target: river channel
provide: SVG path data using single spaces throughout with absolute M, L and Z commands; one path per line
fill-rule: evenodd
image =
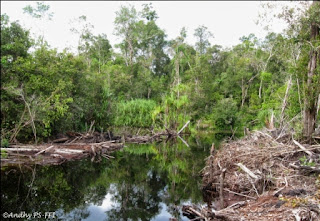
M 91 162 L 91 159 L 70 162 L 54 166 L 6 167 L 1 169 L 1 220 L 44 220 L 90 220 L 94 221 L 113 220 L 144 220 L 167 221 L 171 218 L 178 220 L 188 220 L 181 212 L 182 205 L 203 205 L 200 172 L 205 165 L 205 159 L 209 154 L 210 147 L 214 141 L 217 146 L 222 135 L 202 133 L 204 134 L 191 137 L 184 137 L 186 144 L 180 140 L 150 144 L 126 144 L 124 149 L 110 154 L 115 158 L 109 159 L 101 158 L 101 162 Z M 14 216 L 21 218 L 10 219 Z

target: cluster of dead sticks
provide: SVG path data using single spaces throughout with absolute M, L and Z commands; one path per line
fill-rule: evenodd
M 29 164 L 52 165 L 57 165 L 67 161 L 81 159 L 87 157 L 91 157 L 92 161 L 100 161 L 102 157 L 109 159 L 114 157 L 108 155 L 114 151 L 123 148 L 125 143 L 137 143 L 141 144 L 146 143 L 150 143 L 155 141 L 159 141 L 173 137 L 178 137 L 182 139 L 179 135 L 188 124 L 189 120 L 182 129 L 178 132 L 167 129 L 167 130 L 149 135 L 130 135 L 114 136 L 110 131 L 102 133 L 96 132 L 90 128 L 88 132 L 83 133 L 73 132 L 68 132 L 64 135 L 45 144 L 37 145 L 12 144 L 7 148 L 1 148 L 2 157 L 1 158 L 1 167 L 7 165 L 25 165 Z
M 1 166 L 10 165 L 41 164 L 39 165 L 56 165 L 61 164 L 67 161 L 81 159 L 87 157 L 91 157 L 92 161 L 99 161 L 103 157 L 109 159 L 113 157 L 108 154 L 114 151 L 123 148 L 125 142 L 130 143 L 145 143 L 155 139 L 159 139 L 162 135 L 151 137 L 147 136 L 117 137 L 112 137 L 112 139 L 104 134 L 95 133 L 91 134 L 72 133 L 68 133 L 68 137 L 65 137 L 53 140 L 52 142 L 40 145 L 29 145 L 19 144 L 11 145 L 7 148 L 1 148 L 1 153 L 5 152 L 5 157 L 1 157 Z
M 206 160 L 206 167 L 202 170 L 203 182 L 203 195 L 206 206 L 187 205 L 183 207 L 183 213 L 192 220 L 226 220 L 230 221 L 251 220 L 292 220 L 297 221 L 308 220 L 320 220 L 320 145 L 316 143 L 313 145 L 301 144 L 291 137 L 285 142 L 281 142 L 267 132 L 257 131 L 245 138 L 230 142 L 224 143 L 218 151 L 212 146 L 210 155 Z

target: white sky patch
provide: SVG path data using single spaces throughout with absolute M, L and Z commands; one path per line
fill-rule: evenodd
M 112 197 L 112 195 L 108 193 L 103 201 L 101 206 L 94 205 L 90 205 L 88 208 L 89 212 L 90 210 L 90 215 L 85 220 L 89 221 L 90 220 L 105 220 L 106 218 L 107 217 L 105 212 L 111 209 L 114 204 L 111 199 Z
M 196 28 L 201 25 L 208 27 L 208 30 L 213 33 L 214 38 L 210 39 L 211 44 L 217 44 L 225 47 L 229 47 L 240 43 L 239 38 L 254 33 L 258 38 L 263 38 L 266 33 L 261 26 L 256 26 L 255 21 L 258 17 L 258 13 L 260 8 L 260 2 L 256 1 L 237 1 L 233 2 L 229 1 L 178 1 L 174 2 L 164 1 L 153 1 L 152 4 L 159 17 L 157 23 L 161 29 L 164 29 L 168 36 L 167 39 L 173 39 L 178 36 L 182 27 L 187 27 L 187 42 L 193 46 L 196 40 L 193 35 Z M 70 21 L 83 15 L 87 16 L 87 21 L 94 25 L 94 35 L 105 33 L 113 47 L 120 39 L 113 35 L 114 29 L 115 12 L 119 10 L 121 5 L 133 4 L 138 11 L 142 9 L 142 5 L 149 2 L 133 1 L 128 2 L 120 1 L 47 1 L 44 3 L 50 5 L 50 11 L 54 13 L 52 21 L 48 21 L 43 24 L 44 37 L 48 42 L 50 46 L 60 50 L 71 46 L 75 48 L 78 42 L 78 37 L 69 31 L 73 27 Z M 19 20 L 24 27 L 39 35 L 39 28 L 37 28 L 37 22 L 28 15 L 23 13 L 23 8 L 27 5 L 35 6 L 35 2 L 31 1 L 1 1 L 1 14 L 5 13 L 10 17 L 10 21 Z M 274 30 L 279 33 L 285 25 L 278 23 Z

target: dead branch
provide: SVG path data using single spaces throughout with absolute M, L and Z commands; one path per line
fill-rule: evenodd
M 93 120 L 90 125 L 89 129 L 87 133 L 90 134 L 93 132 L 92 128 L 95 122 L 94 120 Z
M 40 154 L 50 150 L 55 147 L 52 145 L 47 148 L 35 154 L 34 156 L 38 156 Z
M 311 172 L 320 173 L 320 169 L 319 167 L 317 168 L 318 167 L 308 166 L 298 166 L 291 163 L 290 165 L 289 163 L 290 167 L 291 167 L 295 169 L 309 171 L 307 172 L 313 173 Z
M 189 123 L 190 123 L 190 119 L 178 132 L 177 134 L 179 135 L 185 128 L 185 126 L 186 128 Z
M 105 154 L 102 154 L 100 155 L 107 159 L 114 159 L 115 157 Z
M 23 148 L 1 148 L 1 151 L 12 152 L 38 152 L 42 150 L 38 148 L 25 148 L 21 147 Z
M 251 177 L 255 179 L 258 179 L 258 175 L 257 177 L 254 173 L 241 163 L 236 163 L 238 164 L 234 164 L 238 166 Z
M 56 149 L 55 151 L 56 153 L 65 154 L 83 154 L 84 152 L 83 150 L 69 149 Z
M 178 137 L 188 148 L 189 146 L 189 145 L 183 138 L 178 135 Z
M 295 144 L 302 150 L 310 156 L 312 156 L 313 155 L 311 151 L 308 150 L 298 142 L 297 141 L 293 139 L 294 144 Z
M 225 207 L 224 204 L 223 192 L 224 180 L 225 175 L 226 171 L 226 168 L 225 168 L 221 171 L 220 178 L 220 191 L 219 195 L 221 208 L 222 209 Z
M 232 191 L 226 188 L 223 189 L 226 191 L 232 193 L 236 195 L 242 196 L 248 198 L 256 200 L 255 199 L 257 198 L 253 197 L 239 193 Z
M 94 145 L 91 145 L 91 149 L 94 157 L 96 156 L 96 153 Z
M 55 143 L 59 143 L 64 142 L 69 140 L 70 139 L 66 137 L 64 138 L 56 139 L 51 142 Z
M 202 219 L 207 221 L 208 219 L 202 214 L 191 206 L 185 206 L 185 204 L 182 208 L 182 211 L 188 215 L 186 216 L 194 215 L 192 216 L 198 217 Z
M 247 204 L 247 202 L 245 201 L 239 201 L 241 202 L 237 202 L 227 207 L 227 209 L 230 208 L 239 208 Z
M 10 138 L 10 142 L 11 142 L 15 141 L 17 136 L 19 132 L 25 125 L 21 126 L 26 110 L 26 105 L 24 109 L 24 110 L 21 116 L 18 124 L 16 125 Z

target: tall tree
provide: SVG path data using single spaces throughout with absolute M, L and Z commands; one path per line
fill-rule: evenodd
M 310 45 L 309 58 L 307 75 L 305 79 L 305 90 L 304 113 L 304 135 L 308 138 L 306 139 L 311 139 L 313 133 L 316 125 L 317 111 L 319 111 L 318 104 L 319 106 L 320 80 L 320 26 L 320 2 L 314 0 L 308 11 L 308 13 L 305 19 L 309 29 L 310 37 L 306 40 Z M 304 32 L 303 28 L 301 31 Z
M 291 7 L 289 3 L 284 5 L 280 13 L 276 14 L 273 13 L 273 17 L 283 19 L 288 25 L 285 30 L 285 34 L 288 39 L 287 43 L 289 43 L 286 51 L 284 51 L 284 55 L 290 58 L 287 67 L 290 73 L 292 71 L 297 78 L 298 92 L 301 87 L 304 95 L 301 97 L 299 92 L 299 101 L 303 98 L 303 123 L 303 134 L 309 141 L 316 127 L 319 103 L 320 84 L 319 69 L 320 43 L 319 45 L 320 7 L 320 1 L 315 1 L 312 3 L 308 1 L 305 2 L 289 2 L 295 6 Z M 267 9 L 272 10 L 277 5 L 268 5 Z
M 91 23 L 87 22 L 87 17 L 83 15 L 77 18 L 72 20 L 71 22 L 73 26 L 70 30 L 72 33 L 78 35 L 78 46 L 77 48 L 79 56 L 81 54 L 85 56 L 88 63 L 90 64 L 89 62 L 89 58 L 88 56 L 91 44 L 92 39 L 93 41 L 93 36 L 92 31 L 94 27 Z
M 112 52 L 112 48 L 106 34 L 102 34 L 101 36 L 100 34 L 97 36 L 93 36 L 92 39 L 92 44 L 90 48 L 88 53 L 89 53 L 92 60 L 93 60 L 93 64 L 99 65 L 98 66 L 98 73 L 101 73 L 102 66 L 104 66 L 110 59 L 111 61 Z
M 213 38 L 213 34 L 209 31 L 208 32 L 208 28 L 202 25 L 203 26 L 200 26 L 196 29 L 195 30 L 194 36 L 196 36 L 198 40 L 196 43 L 196 47 L 198 51 L 200 54 L 201 55 L 205 54 L 206 52 L 207 47 L 211 46 L 210 45 L 209 39 L 212 38 Z
M 135 32 L 135 28 L 138 18 L 138 14 L 136 10 L 133 6 L 125 7 L 127 6 L 121 6 L 120 10 L 116 12 L 116 17 L 114 22 L 115 26 L 115 34 L 118 36 L 123 38 L 123 42 L 119 44 L 120 49 L 121 49 L 125 56 L 126 62 L 126 64 L 131 66 L 135 60 L 136 50 L 137 39 L 136 38 L 137 33 Z
M 46 24 L 42 23 L 46 20 L 48 21 L 52 20 L 53 14 L 55 13 L 51 12 L 50 11 L 50 6 L 45 4 L 43 3 L 45 2 L 36 2 L 36 7 L 32 7 L 31 5 L 27 5 L 27 6 L 23 8 L 23 12 L 31 16 L 32 18 L 40 20 L 40 24 L 38 27 L 41 34 L 39 37 L 40 42 L 40 46 L 44 44 L 44 25 Z

